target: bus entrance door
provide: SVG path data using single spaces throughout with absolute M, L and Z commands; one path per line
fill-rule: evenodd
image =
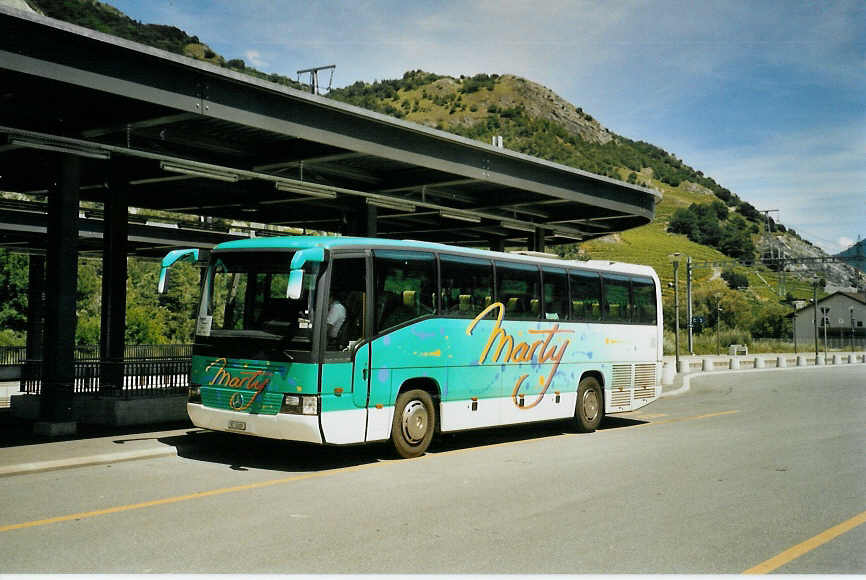
M 358 408 L 367 408 L 369 400 L 370 370 L 370 343 L 365 343 L 355 350 L 353 361 L 353 370 L 352 393 L 354 405 Z

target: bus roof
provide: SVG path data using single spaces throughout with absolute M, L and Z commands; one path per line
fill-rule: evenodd
M 590 260 L 586 261 L 549 258 L 513 253 L 507 253 L 456 246 L 424 241 L 342 236 L 281 236 L 279 237 L 265 237 L 231 241 L 219 244 L 213 250 L 217 252 L 226 251 L 273 249 L 303 249 L 315 247 L 321 247 L 328 250 L 341 249 L 400 249 L 423 250 L 481 257 L 500 260 L 504 259 L 519 262 L 538 264 L 563 268 L 568 267 L 649 276 L 657 279 L 655 271 L 649 266 L 603 260 Z

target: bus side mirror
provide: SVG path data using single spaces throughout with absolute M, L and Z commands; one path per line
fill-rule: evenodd
M 324 248 L 318 247 L 309 248 L 296 252 L 291 261 L 291 269 L 287 286 L 287 292 L 286 297 L 292 299 L 296 299 L 300 298 L 303 288 L 304 274 L 304 265 L 308 263 L 320 263 L 325 261 Z
M 195 248 L 189 249 L 174 250 L 168 253 L 162 260 L 158 283 L 158 293 L 161 294 L 165 292 L 168 280 L 169 268 L 175 263 L 181 261 L 186 261 L 194 263 L 207 260 L 209 256 L 209 250 L 201 250 Z
M 302 290 L 304 270 L 302 269 L 297 269 L 290 272 L 287 289 L 287 293 L 286 297 L 290 299 L 296 299 L 300 298 Z

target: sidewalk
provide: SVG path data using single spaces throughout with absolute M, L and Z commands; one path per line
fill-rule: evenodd
M 132 432 L 128 429 L 111 434 L 104 429 L 100 432 L 80 433 L 76 437 L 61 441 L 32 437 L 32 426 L 28 423 L 17 428 L 6 424 L 1 432 L 4 436 L 0 444 L 0 477 L 90 465 L 108 464 L 124 461 L 177 455 L 177 448 L 160 441 L 172 437 L 183 436 L 190 432 L 201 430 L 191 426 L 179 429 L 176 424 L 164 430 Z

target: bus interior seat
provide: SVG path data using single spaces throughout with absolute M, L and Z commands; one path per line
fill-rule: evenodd
M 459 313 L 465 313 L 470 312 L 472 308 L 472 304 L 471 295 L 467 294 L 459 294 Z
M 416 290 L 404 290 L 402 294 L 402 302 L 404 307 L 408 308 L 413 310 L 417 316 L 420 312 L 420 304 L 416 300 Z

